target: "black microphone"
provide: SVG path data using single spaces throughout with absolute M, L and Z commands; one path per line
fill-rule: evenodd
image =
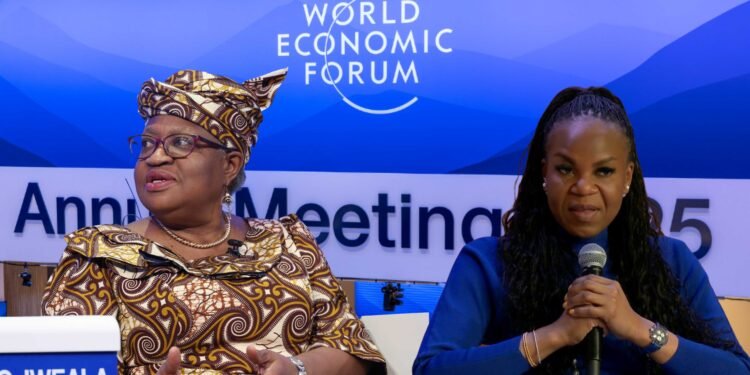
M 229 239 L 227 242 L 230 247 L 229 246 L 228 252 L 231 253 L 236 256 L 240 256 L 240 247 L 244 245 L 242 241 L 234 239 Z
M 578 261 L 582 271 L 582 275 L 601 275 L 602 271 L 607 259 L 606 251 L 596 243 L 590 243 L 583 246 L 579 252 L 578 257 Z M 587 335 L 584 339 L 584 359 L 586 363 L 588 375 L 600 375 L 601 356 L 602 328 L 595 326 Z

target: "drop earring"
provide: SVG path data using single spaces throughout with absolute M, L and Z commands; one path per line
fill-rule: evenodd
M 230 206 L 233 201 L 231 194 L 226 190 L 224 195 L 222 198 L 222 204 L 223 204 L 227 207 L 227 211 L 228 211 L 230 210 Z
M 542 187 L 545 193 L 547 192 L 547 186 L 546 179 L 543 179 Z
M 625 187 L 625 191 L 622 196 L 623 198 L 627 195 L 629 191 L 630 185 L 626 185 Z

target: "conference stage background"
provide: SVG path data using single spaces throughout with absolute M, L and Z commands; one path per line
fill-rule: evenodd
M 622 97 L 632 117 L 649 193 L 661 208 L 665 233 L 685 240 L 701 259 L 719 295 L 749 296 L 747 228 L 750 189 L 748 104 L 750 97 L 750 4 L 737 0 L 691 1 L 493 1 L 251 1 L 203 2 L 189 2 L 0 1 L 0 190 L 0 260 L 56 263 L 63 247 L 62 234 L 92 223 L 121 223 L 147 214 L 130 193 L 132 160 L 126 146 L 126 137 L 140 132 L 143 123 L 136 113 L 135 96 L 142 82 L 150 76 L 162 80 L 179 68 L 201 69 L 243 80 L 286 66 L 290 73 L 260 130 L 260 141 L 250 162 L 247 186 L 236 195 L 236 213 L 270 218 L 297 211 L 315 231 L 336 274 L 347 277 L 443 282 L 464 241 L 499 232 L 499 218 L 511 205 L 525 145 L 543 108 L 555 92 L 568 85 L 607 85 Z

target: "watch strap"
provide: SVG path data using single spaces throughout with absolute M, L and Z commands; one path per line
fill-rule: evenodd
M 659 346 L 656 344 L 652 342 L 641 350 L 647 355 L 653 353 L 661 348 L 661 346 Z

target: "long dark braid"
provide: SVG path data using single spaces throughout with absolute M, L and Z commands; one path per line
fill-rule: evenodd
M 562 315 L 562 302 L 568 286 L 576 277 L 576 255 L 572 249 L 571 239 L 555 221 L 546 203 L 547 199 L 543 189 L 542 160 L 545 156 L 546 139 L 552 127 L 569 119 L 581 116 L 593 116 L 618 125 L 627 137 L 630 148 L 629 157 L 634 166 L 632 182 L 620 210 L 608 228 L 609 263 L 635 311 L 648 319 L 659 322 L 672 331 L 686 338 L 717 347 L 734 348 L 733 344 L 720 340 L 707 324 L 699 319 L 680 296 L 679 283 L 659 253 L 657 237 L 661 235 L 649 206 L 642 172 L 636 151 L 633 130 L 620 99 L 604 88 L 584 88 L 571 87 L 563 90 L 554 97 L 540 119 L 529 147 L 525 169 L 513 208 L 504 215 L 503 222 L 506 235 L 501 253 L 504 263 L 504 279 L 511 316 L 519 333 L 550 324 Z M 573 348 L 563 348 L 547 358 L 535 371 L 542 373 L 561 373 L 570 366 L 576 354 Z M 659 373 L 658 367 L 649 362 L 649 372 Z

